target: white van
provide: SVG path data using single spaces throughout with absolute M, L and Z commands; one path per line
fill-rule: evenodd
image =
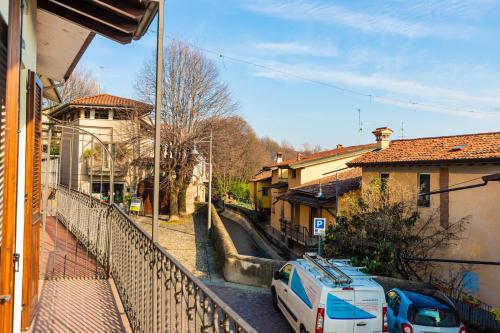
M 279 271 L 275 272 L 271 287 L 274 308 L 282 312 L 296 333 L 364 333 L 387 332 L 387 306 L 383 288 L 369 276 L 361 272 L 359 268 L 350 266 L 348 260 L 327 260 L 313 253 L 305 253 L 304 258 L 288 262 Z

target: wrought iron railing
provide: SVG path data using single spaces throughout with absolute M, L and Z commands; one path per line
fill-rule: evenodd
M 255 330 L 198 279 L 160 246 L 154 243 L 148 234 L 115 205 L 109 206 L 85 194 L 60 188 L 57 195 L 59 208 L 58 217 L 77 238 L 85 245 L 89 244 L 91 253 L 95 254 L 99 262 L 107 268 L 114 280 L 132 328 L 136 332 L 255 332 Z
M 462 290 L 450 287 L 446 282 L 435 277 L 432 277 L 430 282 L 432 287 L 440 290 L 448 296 L 455 304 L 461 318 L 469 327 L 474 329 L 474 331 L 483 332 L 500 332 L 500 321 L 496 320 L 492 312 L 493 307 L 474 298 L 469 295 L 465 294 Z
M 317 242 L 316 238 L 310 235 L 309 229 L 305 226 L 301 226 L 296 223 L 291 222 L 285 219 L 280 219 L 280 225 L 281 231 L 285 237 L 289 238 L 301 244 L 307 248 L 315 245 Z

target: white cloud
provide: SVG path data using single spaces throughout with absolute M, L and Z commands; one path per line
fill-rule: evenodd
M 297 64 L 291 65 L 279 63 L 269 63 L 265 66 L 275 69 L 259 69 L 254 75 L 273 79 L 286 80 L 308 80 L 319 81 L 329 85 L 336 85 L 357 91 L 367 95 L 372 94 L 374 99 L 386 104 L 402 107 L 437 112 L 443 112 L 462 116 L 477 117 L 491 117 L 500 118 L 500 112 L 494 112 L 495 107 L 500 106 L 500 96 L 489 94 L 478 94 L 471 92 L 443 88 L 421 83 L 378 74 L 364 74 L 355 72 L 334 70 L 307 64 Z M 289 75 L 286 73 L 294 73 Z
M 253 44 L 254 48 L 276 54 L 301 55 L 315 56 L 326 57 L 330 57 L 338 55 L 338 50 L 335 46 L 330 43 L 326 43 L 321 47 L 318 45 L 313 45 L 304 43 L 292 42 L 262 42 Z
M 243 5 L 247 10 L 287 19 L 321 22 L 328 24 L 341 24 L 361 31 L 367 33 L 383 33 L 403 36 L 413 38 L 437 37 L 450 39 L 453 38 L 468 38 L 473 34 L 474 28 L 469 26 L 443 23 L 438 20 L 431 22 L 421 22 L 400 18 L 395 15 L 374 14 L 366 12 L 351 10 L 334 4 L 312 0 L 294 0 L 290 1 L 272 0 L 261 1 L 255 1 L 247 2 Z

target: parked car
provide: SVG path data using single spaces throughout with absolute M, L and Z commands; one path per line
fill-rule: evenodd
M 440 292 L 431 290 L 422 290 L 414 291 L 397 289 L 393 289 L 386 293 L 386 298 L 388 307 L 387 312 L 389 333 L 467 333 L 466 327 L 460 322 L 459 315 L 452 301 L 445 295 Z
M 271 286 L 274 307 L 282 312 L 296 333 L 361 333 L 387 332 L 386 305 L 383 288 L 378 283 L 355 267 L 350 266 L 347 261 L 327 260 L 313 253 L 304 254 L 304 258 L 287 262 L 280 270 L 275 273 Z

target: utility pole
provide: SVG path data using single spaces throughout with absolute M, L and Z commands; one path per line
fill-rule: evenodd
M 155 118 L 155 130 L 154 153 L 154 179 L 153 208 L 152 231 L 152 239 L 154 247 L 158 243 L 159 205 L 160 162 L 161 115 L 162 95 L 162 80 L 163 58 L 164 19 L 164 0 L 160 0 L 158 3 L 158 15 L 157 38 L 156 71 L 156 88 L 155 105 L 156 109 Z M 152 276 L 152 330 L 155 331 L 158 329 L 157 306 L 157 279 L 156 268 L 157 264 L 155 259 L 154 262 L 154 268 Z
M 211 215 L 211 211 L 212 201 L 211 203 L 212 195 L 212 166 L 213 162 L 212 157 L 213 135 L 213 130 L 211 129 L 210 133 L 209 154 L 209 183 L 208 204 L 208 223 L 207 227 L 208 231 L 208 235 L 210 235 L 212 222 Z

